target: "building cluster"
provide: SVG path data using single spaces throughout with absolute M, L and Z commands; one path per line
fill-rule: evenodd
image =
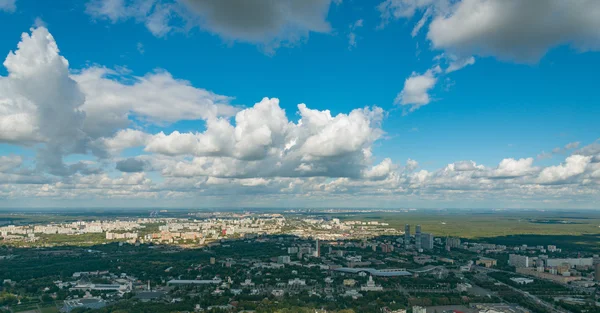
M 510 254 L 508 264 L 517 268 L 515 272 L 561 283 L 566 283 L 583 279 L 585 277 L 583 273 L 598 267 L 594 268 L 594 264 L 598 265 L 599 263 L 595 263 L 593 257 L 583 258 L 549 258 L 548 255 L 539 255 L 535 257 L 519 254 Z M 596 271 L 595 279 L 600 280 L 600 272 Z
M 403 241 L 404 247 L 407 249 L 413 248 L 418 251 L 428 250 L 432 250 L 434 246 L 434 236 L 429 233 L 423 233 L 421 230 L 421 225 L 416 225 L 415 230 L 414 237 L 415 238 L 411 237 L 410 225 L 406 223 L 404 231 L 404 236 L 399 238 L 398 239 Z
M 220 213 L 196 215 L 189 218 L 165 218 L 153 213 L 150 218 L 141 218 L 130 220 L 79 221 L 68 223 L 52 223 L 44 225 L 33 224 L 29 225 L 9 225 L 0 227 L 0 239 L 6 241 L 27 241 L 32 242 L 40 239 L 40 235 L 45 235 L 48 239 L 53 235 L 61 235 L 104 234 L 104 239 L 108 241 L 121 241 L 145 243 L 195 244 L 202 245 L 222 239 L 233 238 L 251 238 L 255 236 L 285 233 L 303 238 L 313 237 L 323 240 L 331 240 L 369 238 L 380 235 L 398 235 L 400 232 L 385 223 L 374 221 L 342 221 L 337 218 L 328 219 L 318 218 L 287 218 L 280 214 L 259 214 L 251 213 L 237 214 L 233 213 L 229 214 Z M 430 247 L 433 237 L 423 233 L 424 248 Z M 393 252 L 393 246 L 381 246 L 385 252 Z M 304 254 L 308 251 L 298 251 Z
M 150 233 L 139 239 L 142 242 L 164 242 L 168 243 L 191 242 L 202 244 L 212 241 L 229 238 L 251 237 L 257 235 L 265 235 L 279 233 L 286 224 L 286 220 L 281 214 L 259 214 L 261 215 L 231 217 L 227 216 L 203 219 L 171 219 L 167 220 L 165 224 L 158 227 L 158 232 Z
M 117 274 L 110 273 L 109 271 L 91 271 L 87 272 L 74 272 L 70 280 L 58 280 L 53 282 L 59 289 L 67 289 L 70 291 L 84 291 L 89 297 L 89 293 L 94 291 L 115 293 L 114 294 L 122 297 L 125 293 L 144 288 L 144 284 L 136 278 L 125 273 Z M 103 280 L 103 283 L 97 283 L 93 281 Z
M 357 239 L 366 238 L 382 235 L 397 235 L 401 233 L 397 229 L 390 227 L 388 223 L 373 221 L 359 221 L 355 220 L 343 221 L 337 218 L 328 219 L 322 218 L 303 218 L 295 220 L 288 220 L 292 230 L 288 233 L 303 238 L 313 237 L 323 240 Z
M 91 221 L 79 221 L 67 223 L 53 223 L 42 225 L 33 224 L 23 225 L 9 225 L 0 227 L 0 236 L 5 240 L 24 240 L 35 241 L 41 235 L 78 235 L 94 233 L 107 233 L 107 240 L 110 233 L 122 233 L 129 232 L 126 238 L 130 238 L 136 232 L 130 232 L 144 228 L 143 219 L 133 221 L 115 220 Z

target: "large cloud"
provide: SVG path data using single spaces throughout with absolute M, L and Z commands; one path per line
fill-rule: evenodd
M 0 123 L 0 140 L 15 142 L 42 142 L 43 146 L 38 150 L 38 167 L 58 175 L 67 175 L 74 169 L 67 167 L 62 160 L 65 155 L 76 153 L 85 153 L 88 137 L 82 129 L 85 115 L 81 108 L 85 100 L 84 94 L 79 89 L 76 82 L 70 78 L 67 60 L 61 56 L 53 37 L 44 27 L 33 29 L 31 35 L 24 33 L 16 51 L 9 53 L 4 63 L 9 75 L 5 77 L 0 77 Z
M 144 146 L 144 151 L 171 156 L 194 156 L 193 161 L 180 161 L 165 170 L 166 174 L 177 176 L 215 176 L 219 177 L 280 176 L 288 177 L 305 176 L 343 176 L 360 177 L 370 164 L 370 147 L 383 133 L 380 127 L 384 112 L 379 108 L 354 110 L 348 114 L 331 115 L 329 111 L 311 110 L 303 104 L 298 105 L 300 120 L 296 123 L 288 120 L 285 112 L 279 105 L 279 99 L 264 98 L 261 102 L 236 114 L 234 126 L 229 120 L 221 118 L 208 119 L 205 132 L 183 133 L 175 131 L 170 134 L 159 133 L 152 135 L 133 130 L 120 131 L 115 137 L 103 140 L 107 150 L 118 151 L 129 147 Z
M 428 36 L 435 48 L 444 49 L 460 54 L 490 56 L 523 62 L 534 62 L 544 55 L 548 49 L 561 45 L 569 45 L 580 51 L 600 50 L 600 35 L 597 31 L 600 27 L 600 2 L 593 0 L 577 0 L 573 1 L 555 0 L 533 1 L 509 0 L 464 0 L 453 5 L 450 15 L 436 17 L 430 24 Z
M 41 171 L 61 176 L 70 175 L 76 172 L 90 172 L 84 163 L 66 164 L 62 161 L 67 155 L 92 152 L 99 156 L 105 156 L 131 146 L 127 141 L 135 140 L 135 133 L 121 133 L 108 143 L 103 137 L 111 137 L 119 130 L 131 125 L 131 116 L 144 122 L 162 125 L 182 120 L 213 119 L 234 114 L 237 110 L 229 104 L 230 98 L 191 86 L 187 81 L 175 79 L 167 71 L 158 71 L 141 77 L 133 76 L 124 70 L 116 71 L 100 67 L 86 68 L 74 74 L 70 73 L 68 61 L 60 55 L 56 42 L 45 27 L 33 28 L 30 34 L 24 33 L 16 51 L 9 53 L 4 63 L 8 73 L 7 77 L 0 77 L 0 142 L 38 147 L 37 167 Z
M 176 1 L 164 0 L 91 0 L 87 5 L 87 12 L 94 17 L 108 19 L 114 23 L 131 18 L 143 23 L 155 36 L 163 36 L 179 28 L 177 24 L 185 24 L 189 27 L 198 26 L 202 29 L 215 34 L 228 41 L 243 41 L 262 45 L 270 53 L 282 44 L 293 44 L 308 36 L 310 32 L 330 32 L 330 26 L 326 19 L 331 4 L 331 0 L 306 0 L 302 1 L 288 0 L 245 0 L 223 1 L 199 0 L 180 0 Z
M 538 169 L 532 166 L 533 164 L 533 158 L 526 158 L 518 159 L 508 158 L 501 161 L 497 168 L 490 172 L 490 176 L 496 178 L 514 178 L 529 175 L 538 171 Z
M 597 30 L 600 26 L 600 2 L 593 0 L 549 0 L 533 1 L 511 0 L 463 0 L 459 1 L 439 0 L 386 0 L 379 5 L 383 22 L 393 19 L 410 18 L 421 12 L 427 20 L 433 14 L 428 28 L 427 37 L 431 42 L 432 48 L 439 49 L 466 57 L 473 55 L 484 56 L 491 56 L 506 60 L 529 63 L 538 61 L 549 49 L 562 45 L 567 45 L 579 51 L 600 51 L 600 35 Z M 416 26 L 423 27 L 424 20 Z
M 101 67 L 92 67 L 83 70 L 72 76 L 86 96 L 86 101 L 81 108 L 88 116 L 85 126 L 85 131 L 95 137 L 108 136 L 116 129 L 127 127 L 130 123 L 129 117 L 132 113 L 138 118 L 151 122 L 159 123 L 166 122 L 170 123 L 182 120 L 196 120 L 219 116 L 232 116 L 236 110 L 228 104 L 231 98 L 215 94 L 209 91 L 194 87 L 187 81 L 173 78 L 171 74 L 162 70 L 139 77 L 131 75 L 125 70 L 116 71 Z
M 253 107 L 238 112 L 235 117 L 236 126 L 231 125 L 227 119 L 209 119 L 206 124 L 207 130 L 202 133 L 180 133 L 176 131 L 168 135 L 160 133 L 152 137 L 147 144 L 146 151 L 172 155 L 188 154 L 199 156 L 227 156 L 242 159 L 258 159 L 265 158 L 271 147 L 282 146 L 288 122 L 284 111 L 279 107 L 278 99 L 265 99 Z
M 586 169 L 592 158 L 591 156 L 573 155 L 568 157 L 565 161 L 565 163 L 560 165 L 547 167 L 542 170 L 539 175 L 538 182 L 544 184 L 549 184 L 556 183 L 565 182 L 575 177 L 584 173 Z

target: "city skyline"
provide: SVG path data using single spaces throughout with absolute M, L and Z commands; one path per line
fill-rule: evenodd
M 252 208 L 356 207 L 365 208 L 490 208 L 597 209 L 600 198 L 600 107 L 597 102 L 595 74 L 600 68 L 599 2 L 468 0 L 292 1 L 235 1 L 233 5 L 193 0 L 95 0 L 40 3 L 32 0 L 0 0 L 0 54 L 4 54 L 0 74 L 0 208 L 81 207 Z

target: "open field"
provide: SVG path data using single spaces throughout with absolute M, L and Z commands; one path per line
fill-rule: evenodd
M 419 210 L 405 212 L 357 213 L 333 215 L 344 220 L 356 220 L 384 222 L 395 228 L 403 229 L 405 224 L 410 224 L 412 233 L 415 230 L 414 226 L 420 224 L 424 232 L 429 232 L 442 237 L 449 236 L 473 239 L 514 235 L 566 235 L 575 236 L 585 234 L 600 234 L 600 211 L 553 211 L 519 210 Z

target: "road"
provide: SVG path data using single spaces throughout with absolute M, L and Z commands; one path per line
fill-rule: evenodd
M 558 308 L 556 308 L 551 304 L 529 293 L 519 289 L 512 286 L 496 280 L 497 282 L 526 297 L 538 304 L 543 306 L 552 312 L 557 313 L 570 313 L 570 311 L 565 310 Z M 502 272 L 514 274 L 516 273 L 512 272 L 476 266 L 475 269 L 485 272 Z

